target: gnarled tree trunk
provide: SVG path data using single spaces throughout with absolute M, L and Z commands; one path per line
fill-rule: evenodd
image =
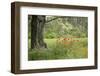
M 31 46 L 32 50 L 34 48 L 47 48 L 47 46 L 45 42 L 44 41 L 43 34 L 45 22 L 46 20 L 45 21 L 45 16 L 39 15 L 32 15 L 31 28 Z

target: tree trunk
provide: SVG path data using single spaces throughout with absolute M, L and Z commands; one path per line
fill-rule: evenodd
M 32 50 L 34 48 L 47 48 L 47 46 L 45 42 L 44 41 L 43 35 L 45 22 L 45 16 L 33 15 L 32 15 L 31 28 L 31 46 Z

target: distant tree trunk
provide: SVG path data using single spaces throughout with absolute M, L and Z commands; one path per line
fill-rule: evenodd
M 47 48 L 47 46 L 45 42 L 44 41 L 43 35 L 45 22 L 46 20 L 45 21 L 45 16 L 33 15 L 32 15 L 31 28 L 31 46 L 32 50 L 34 48 Z

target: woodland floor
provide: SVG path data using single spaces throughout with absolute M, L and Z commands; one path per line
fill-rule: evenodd
M 47 44 L 48 48 L 44 48 L 34 49 L 30 49 L 28 51 L 28 60 L 47 60 L 62 59 L 76 59 L 87 58 L 88 56 L 88 47 L 87 38 L 73 38 L 65 40 L 63 39 L 58 40 L 60 39 L 44 39 L 45 43 Z M 29 39 L 29 43 L 30 44 L 30 41 Z M 29 48 L 30 48 L 30 45 L 29 46 Z

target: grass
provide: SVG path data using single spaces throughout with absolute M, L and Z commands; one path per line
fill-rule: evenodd
M 43 40 L 47 43 L 48 48 L 44 48 L 34 49 L 29 49 L 28 55 L 28 59 L 31 60 L 45 60 L 60 59 L 74 59 L 87 58 L 88 56 L 88 50 L 87 46 L 88 46 L 87 42 L 87 38 L 72 38 L 72 40 L 68 40 L 62 41 L 62 39 L 58 40 L 59 39 L 47 39 Z M 29 39 L 29 43 L 30 44 L 30 41 Z M 29 45 L 29 47 L 31 46 Z

